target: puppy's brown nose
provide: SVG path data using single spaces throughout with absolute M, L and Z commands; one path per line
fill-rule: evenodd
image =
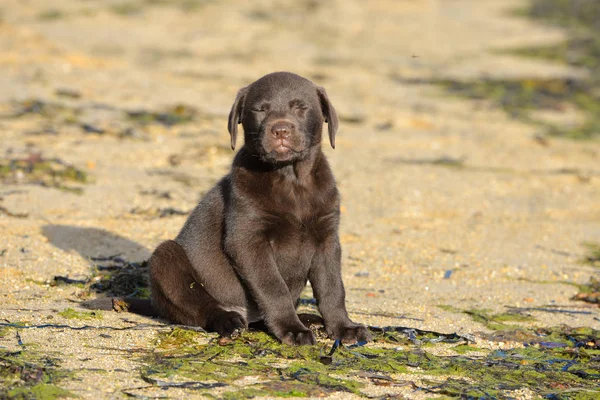
M 293 129 L 294 129 L 294 125 L 289 122 L 282 121 L 275 123 L 271 128 L 271 132 L 276 138 L 281 139 L 287 139 L 290 135 Z

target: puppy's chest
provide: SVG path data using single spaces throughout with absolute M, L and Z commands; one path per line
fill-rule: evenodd
M 267 212 L 265 220 L 265 233 L 271 243 L 278 246 L 313 243 L 317 244 L 337 229 L 339 210 L 333 204 L 326 204 L 320 197 L 304 195 L 296 195 L 279 198 L 278 207 Z

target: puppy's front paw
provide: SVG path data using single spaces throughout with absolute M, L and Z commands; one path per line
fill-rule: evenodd
M 244 330 L 247 326 L 245 318 L 240 314 L 234 311 L 217 311 L 207 322 L 206 329 L 212 331 L 216 332 L 222 336 L 229 337 L 237 331 Z
M 280 336 L 278 335 L 280 339 L 284 344 L 293 345 L 312 345 L 316 344 L 316 340 L 311 330 L 310 330 L 303 327 L 298 329 L 291 329 L 287 330 Z
M 331 338 L 335 339 L 339 339 L 345 343 L 368 342 L 372 340 L 371 334 L 367 328 L 363 325 L 357 324 L 352 323 L 352 324 L 340 326 L 336 328 L 329 334 Z

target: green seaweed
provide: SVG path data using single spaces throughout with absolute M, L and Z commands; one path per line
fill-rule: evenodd
M 35 98 L 25 99 L 25 100 L 12 102 L 13 113 L 2 117 L 9 118 L 17 118 L 30 115 L 36 115 L 51 121 L 67 123 L 76 121 L 82 110 L 59 103 L 51 102 Z
M 63 11 L 56 9 L 48 9 L 38 14 L 37 18 L 40 20 L 45 21 L 53 21 L 61 19 L 65 17 L 66 15 Z
M 44 186 L 72 192 L 79 194 L 83 193 L 81 187 L 66 186 L 71 183 L 84 184 L 91 181 L 85 172 L 59 159 L 55 158 L 50 159 L 42 157 L 40 153 L 31 153 L 25 157 L 0 160 L 0 182 L 7 184 L 32 184 Z
M 136 0 L 126 1 L 120 3 L 114 4 L 109 7 L 110 11 L 118 15 L 125 16 L 134 16 L 143 12 L 147 7 L 160 6 L 170 6 L 175 7 L 183 11 L 188 12 L 195 11 L 214 0 Z
M 597 69 L 600 63 L 598 59 L 600 56 L 600 37 L 578 36 L 573 36 L 564 41 L 557 44 L 535 47 L 523 47 L 502 52 L 530 58 L 534 58 L 579 67 L 587 68 L 591 70 Z
M 132 111 L 128 111 L 127 114 L 129 118 L 139 124 L 144 125 L 154 123 L 159 123 L 169 127 L 175 125 L 191 122 L 196 118 L 198 111 L 192 107 L 181 104 L 177 104 L 163 111 L 157 112 L 144 110 Z
M 149 365 L 143 372 L 143 376 L 150 376 L 154 379 L 167 379 L 176 375 L 178 379 L 184 378 L 205 382 L 224 382 L 228 384 L 249 376 L 258 376 L 269 379 L 269 383 L 252 384 L 235 395 L 244 397 L 257 393 L 292 397 L 317 393 L 312 386 L 317 385 L 318 391 L 325 393 L 340 391 L 357 392 L 358 383 L 350 380 L 333 377 L 326 373 L 327 367 L 318 360 L 326 349 L 315 346 L 306 346 L 296 347 L 284 345 L 264 332 L 245 332 L 238 339 L 218 343 L 215 338 L 207 344 L 197 344 L 198 335 L 206 337 L 209 335 L 177 329 L 169 333 L 164 333 L 158 338 L 161 352 L 153 354 L 150 360 L 145 360 Z M 284 385 L 276 385 L 280 380 L 292 382 Z M 181 347 L 173 348 L 178 342 Z M 231 392 L 228 397 L 234 396 Z
M 406 83 L 428 83 L 440 86 L 449 94 L 471 100 L 486 101 L 502 109 L 513 118 L 542 127 L 548 135 L 573 139 L 591 139 L 600 134 L 600 99 L 597 94 L 596 88 L 587 80 L 578 80 L 571 78 L 532 78 L 519 79 L 494 79 L 488 78 L 476 81 L 463 81 L 444 79 L 402 81 Z M 546 110 L 560 112 L 569 106 L 581 111 L 585 117 L 581 123 L 569 125 L 554 125 L 533 115 L 531 111 L 540 110 Z M 462 166 L 459 162 L 456 166 Z
M 104 317 L 100 311 L 77 311 L 72 308 L 67 308 L 57 314 L 68 319 L 81 319 L 85 320 L 90 319 L 101 319 Z
M 495 79 L 491 78 L 461 81 L 445 79 L 419 80 L 414 81 L 393 77 L 407 83 L 431 83 L 442 87 L 450 94 L 472 100 L 486 101 L 502 109 L 511 117 L 524 122 L 538 125 L 550 136 L 572 139 L 592 139 L 600 136 L 600 21 L 600 3 L 596 0 L 532 0 L 527 8 L 520 11 L 519 15 L 566 28 L 568 37 L 564 42 L 547 46 L 518 48 L 501 52 L 506 52 L 520 56 L 537 58 L 584 68 L 588 71 L 588 76 L 576 79 L 571 77 L 553 78 L 528 77 L 517 79 Z M 560 124 L 549 122 L 534 114 L 533 111 L 543 110 L 561 113 L 566 109 L 578 110 L 583 116 L 582 121 L 576 123 Z
M 109 104 L 95 104 L 91 105 L 73 104 L 73 102 L 57 102 L 34 98 L 20 101 L 13 101 L 5 105 L 10 111 L 0 115 L 0 119 L 32 118 L 40 126 L 26 134 L 59 134 L 61 125 L 69 125 L 78 127 L 83 133 L 88 134 L 106 135 L 110 134 L 120 138 L 146 138 L 145 129 L 148 125 L 161 125 L 168 128 L 181 124 L 185 124 L 196 120 L 200 112 L 196 108 L 183 104 L 177 104 L 158 110 L 149 110 L 143 109 L 135 110 L 121 109 Z M 161 50 L 148 49 L 142 56 L 149 61 L 167 56 L 179 58 L 194 56 L 189 50 L 183 49 L 165 53 Z M 56 93 L 74 99 L 78 99 L 79 93 L 62 89 Z M 98 113 L 98 109 L 104 109 L 104 113 Z
M 58 360 L 47 355 L 41 355 L 36 352 L 22 350 L 15 352 L 10 352 L 0 349 L 0 398 L 13 399 L 50 399 L 66 397 L 75 397 L 75 395 L 59 386 L 62 381 L 72 377 L 72 373 L 60 368 Z
M 160 332 L 155 341 L 154 346 L 158 349 L 166 350 L 169 349 L 176 349 L 180 350 L 183 348 L 189 348 L 193 345 L 197 344 L 199 338 L 207 335 L 191 330 L 177 327 L 167 332 Z
M 516 326 L 507 322 L 531 322 L 535 321 L 535 318 L 529 315 L 524 315 L 517 312 L 510 312 L 493 314 L 489 309 L 474 309 L 464 310 L 448 305 L 438 305 L 437 307 L 446 311 L 458 313 L 463 313 L 469 315 L 474 321 L 482 324 L 489 329 L 496 330 L 516 329 Z
M 215 0 L 145 0 L 150 5 L 154 5 L 173 6 L 178 8 L 184 11 L 194 11 L 211 2 Z
M 135 1 L 127 1 L 111 5 L 109 8 L 110 11 L 118 15 L 125 16 L 129 16 L 136 15 L 142 12 L 144 7 L 142 3 Z
M 462 312 L 462 310 L 453 306 L 443 304 L 435 306 L 445 311 L 458 313 Z
M 470 352 L 474 352 L 481 351 L 481 349 L 480 348 L 464 344 L 460 344 L 462 345 L 455 346 L 451 348 L 453 351 L 459 354 L 465 354 Z
M 75 397 L 75 395 L 67 390 L 52 384 L 41 383 L 28 387 L 17 387 L 6 392 L 6 398 L 11 399 L 25 399 L 48 400 L 59 398 L 66 398 Z
M 250 387 L 234 391 L 228 391 L 223 394 L 223 398 L 233 400 L 238 399 L 253 398 L 261 396 L 274 396 L 282 398 L 297 397 L 322 397 L 331 392 L 317 386 L 300 382 L 295 382 L 285 381 L 283 382 L 271 382 L 261 385 L 261 388 Z
M 600 134 L 600 40 L 600 3 L 596 0 L 532 0 L 529 7 L 522 14 L 530 18 L 554 25 L 566 28 L 568 36 L 567 40 L 556 45 L 533 48 L 517 49 L 516 54 L 544 59 L 584 68 L 589 72 L 589 77 L 579 80 L 579 90 L 566 97 L 566 101 L 584 112 L 586 119 L 580 126 L 572 127 L 565 127 L 547 126 L 550 134 L 574 138 L 590 138 Z
M 536 320 L 532 316 L 524 315 L 517 313 L 509 312 L 505 313 L 491 314 L 489 310 L 483 309 L 469 309 L 471 310 L 462 311 L 466 314 L 471 316 L 474 321 L 481 323 L 490 329 L 497 330 L 514 328 L 516 326 L 506 323 L 509 322 L 530 322 Z
M 159 335 L 154 353 L 143 356 L 142 377 L 148 382 L 171 382 L 175 385 L 204 384 L 199 390 L 208 393 L 214 382 L 224 387 L 223 398 L 282 397 L 320 397 L 335 392 L 345 392 L 364 397 L 364 380 L 357 380 L 358 376 L 378 378 L 386 377 L 385 382 L 393 385 L 397 382 L 391 377 L 395 373 L 411 374 L 421 378 L 422 385 L 418 388 L 428 393 L 456 397 L 508 397 L 511 390 L 529 389 L 538 395 L 560 398 L 576 392 L 584 396 L 600 384 L 600 332 L 589 328 L 576 328 L 558 327 L 550 329 L 529 329 L 497 331 L 487 339 L 502 341 L 516 340 L 524 343 L 526 347 L 492 351 L 463 344 L 452 348 L 457 356 L 439 356 L 427 351 L 421 344 L 440 336 L 433 333 L 418 333 L 412 338 L 405 330 L 376 328 L 373 332 L 375 343 L 365 346 L 343 346 L 330 350 L 331 341 L 319 340 L 318 345 L 297 347 L 284 345 L 265 332 L 247 331 L 233 339 L 219 339 L 209 334 L 183 330 L 179 327 Z M 513 315 L 497 315 L 492 318 L 487 313 L 477 312 L 499 321 L 519 319 Z M 469 356 L 473 351 L 484 355 Z
M 600 27 L 600 3 L 596 0 L 533 0 L 529 8 L 525 11 L 525 15 L 537 19 L 568 28 L 574 28 L 596 30 Z
M 441 80 L 432 82 L 444 87 L 450 94 L 474 100 L 486 100 L 505 110 L 511 117 L 541 126 L 546 129 L 547 134 L 573 139 L 589 139 L 600 134 L 600 121 L 597 114 L 600 109 L 600 100 L 593 91 L 588 81 L 565 78 L 529 78 L 527 79 L 504 80 L 487 79 L 475 82 Z M 560 112 L 570 105 L 580 110 L 586 115 L 584 121 L 578 125 L 572 126 L 553 125 L 547 122 L 532 116 L 531 111 L 536 110 L 547 110 Z
M 587 249 L 587 253 L 582 260 L 583 263 L 591 266 L 600 267 L 600 244 L 592 243 L 584 243 L 585 248 Z

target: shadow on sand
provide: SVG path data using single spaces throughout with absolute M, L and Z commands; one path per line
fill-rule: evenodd
M 129 296 L 145 298 L 149 298 L 149 290 L 147 260 L 151 254 L 146 248 L 128 239 L 102 229 L 64 225 L 46 225 L 42 227 L 42 232 L 54 246 L 66 251 L 75 250 L 83 257 L 89 260 L 92 267 L 92 275 L 84 280 L 73 280 L 68 277 L 54 276 L 54 282 L 58 284 L 83 284 L 89 292 L 102 293 L 109 296 Z
M 42 227 L 42 235 L 46 236 L 50 243 L 59 248 L 66 251 L 76 250 L 81 256 L 86 258 L 99 257 L 105 257 L 117 255 L 129 261 L 141 261 L 146 260 L 150 257 L 151 253 L 148 249 L 135 242 L 111 232 L 98 228 L 80 227 L 68 225 L 46 225 Z

